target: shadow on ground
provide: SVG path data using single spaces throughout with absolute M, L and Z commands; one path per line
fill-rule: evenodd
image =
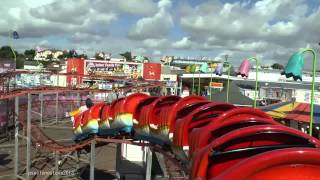
M 95 178 L 93 179 L 98 180 L 112 180 L 116 179 L 116 176 L 110 172 L 104 170 L 96 169 L 95 170 Z M 90 166 L 86 166 L 88 167 L 84 167 L 84 170 L 80 177 L 85 180 L 89 180 L 90 178 Z
M 9 157 L 10 155 L 6 153 L 4 154 L 0 154 L 0 166 L 5 166 L 9 164 L 12 160 L 10 159 L 6 159 L 11 157 Z

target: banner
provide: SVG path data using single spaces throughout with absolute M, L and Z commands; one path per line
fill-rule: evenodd
M 161 74 L 161 64 L 157 63 L 144 63 L 144 69 L 143 78 L 147 80 L 160 80 Z
M 135 79 L 141 76 L 142 72 L 142 64 L 138 63 L 119 62 L 116 63 L 108 61 L 97 61 L 89 60 L 85 62 L 85 68 L 86 74 L 104 75 L 121 76 L 130 76 L 130 77 Z
M 209 86 L 213 88 L 223 88 L 223 83 L 212 82 L 208 84 L 210 85 Z

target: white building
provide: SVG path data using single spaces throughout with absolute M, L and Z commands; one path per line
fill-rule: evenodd
M 36 53 L 34 59 L 34 60 L 49 61 L 50 59 L 50 55 L 53 61 L 54 59 L 54 61 L 59 60 L 59 56 L 63 55 L 63 51 L 59 50 L 43 50 L 41 51 L 36 51 Z
M 291 78 L 287 79 L 284 75 L 281 75 L 281 71 L 277 70 L 260 70 L 258 73 L 258 86 L 257 99 L 261 100 L 264 99 L 271 99 L 279 101 L 287 101 L 293 98 L 298 102 L 310 103 L 311 91 L 311 84 L 312 78 L 309 72 L 302 75 L 302 81 L 295 81 Z M 196 74 L 189 73 L 187 74 L 183 74 L 181 77 L 183 81 L 182 88 L 186 84 L 192 84 L 192 78 L 195 82 L 195 86 L 197 87 L 199 78 L 200 78 L 202 88 L 204 85 L 208 86 L 212 76 L 213 81 L 220 82 L 226 82 L 229 76 L 225 75 L 219 76 L 212 73 L 206 73 Z M 255 93 L 254 93 L 256 74 L 254 70 L 250 70 L 248 78 L 243 78 L 240 76 L 236 77 L 234 76 L 230 76 L 229 80 L 236 81 L 240 87 L 243 94 L 253 99 Z M 315 96 L 314 100 L 316 104 L 320 104 L 320 78 L 318 75 L 315 79 L 316 85 L 315 92 Z

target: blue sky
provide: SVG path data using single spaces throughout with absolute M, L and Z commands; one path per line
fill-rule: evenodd
M 260 58 L 263 64 L 271 64 L 278 61 L 284 64 L 290 55 L 299 48 L 310 47 L 318 49 L 317 43 L 320 39 L 314 37 L 320 27 L 319 0 L 205 0 L 130 0 L 126 1 L 110 0 L 21 0 L 4 0 L 0 9 L 0 45 L 8 45 L 7 34 L 14 29 L 20 33 L 21 39 L 14 41 L 14 47 L 20 51 L 40 46 L 44 48 L 73 49 L 93 55 L 97 51 L 111 52 L 115 56 L 125 51 L 131 51 L 136 55 L 145 55 L 156 61 L 165 55 L 197 57 L 204 56 L 213 59 L 218 59 L 227 54 L 231 57 L 231 61 L 238 65 L 245 58 L 249 56 L 256 56 Z

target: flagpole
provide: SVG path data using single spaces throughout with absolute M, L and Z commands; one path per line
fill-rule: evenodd
M 8 40 L 9 46 L 14 56 L 14 57 L 15 65 L 16 63 L 16 55 L 13 48 L 12 43 L 10 31 L 9 30 L 8 36 Z M 18 65 L 16 65 L 16 66 L 17 66 Z
M 198 87 L 198 94 L 200 97 L 200 89 L 201 83 L 200 85 L 201 81 L 200 75 L 201 75 L 199 70 L 198 74 L 199 72 L 199 76 Z
M 211 86 L 212 80 L 213 76 L 212 78 L 213 71 L 212 70 L 211 74 L 209 86 L 210 98 L 210 102 L 212 99 L 212 95 Z
M 192 77 L 192 96 L 194 92 L 194 72 L 192 72 L 193 76 Z

